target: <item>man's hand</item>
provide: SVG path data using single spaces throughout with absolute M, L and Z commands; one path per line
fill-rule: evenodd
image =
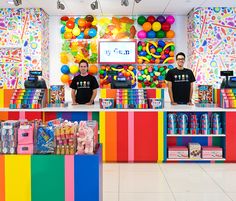
M 177 103 L 175 102 L 171 102 L 171 105 L 177 105 Z
M 92 105 L 94 103 L 90 101 L 91 102 L 86 103 L 86 105 Z
M 191 101 L 186 104 L 193 106 L 191 105 L 194 105 Z
M 73 103 L 71 104 L 73 105 L 79 105 L 79 104 L 75 102 Z

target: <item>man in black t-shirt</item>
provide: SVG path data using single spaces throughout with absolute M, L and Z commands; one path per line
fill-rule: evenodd
M 89 75 L 88 72 L 88 62 L 84 60 L 81 60 L 79 64 L 80 73 L 81 74 L 73 78 L 71 85 L 70 83 L 70 88 L 72 88 L 71 94 L 72 100 L 72 105 L 81 104 L 85 104 L 90 105 L 94 104 L 94 100 L 97 94 L 97 88 L 99 87 L 98 83 L 96 79 L 93 75 Z
M 168 81 L 168 90 L 171 102 L 172 105 L 183 104 L 193 105 L 192 101 L 193 87 L 193 82 L 195 82 L 195 78 L 192 71 L 190 69 L 184 68 L 185 57 L 184 53 L 181 52 L 176 55 L 177 67 L 168 71 L 168 72 L 165 79 Z

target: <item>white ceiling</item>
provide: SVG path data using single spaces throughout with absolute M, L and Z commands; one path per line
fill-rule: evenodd
M 57 0 L 22 0 L 23 4 L 19 7 L 30 8 L 42 8 L 50 15 L 83 15 L 87 14 L 98 15 L 138 15 L 142 14 L 146 15 L 151 14 L 165 14 L 186 15 L 192 8 L 197 7 L 236 7 L 236 0 L 141 0 L 141 2 L 137 4 L 134 0 L 129 0 L 129 7 L 121 6 L 121 0 L 98 0 L 99 6 L 98 10 L 91 10 L 90 4 L 96 0 L 60 0 L 65 6 L 67 8 L 63 11 L 61 10 L 57 10 Z M 0 8 L 16 7 L 13 5 L 7 4 L 8 0 L 0 0 Z

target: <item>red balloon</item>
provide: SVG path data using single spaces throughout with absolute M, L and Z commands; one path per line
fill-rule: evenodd
M 69 29 L 73 29 L 75 25 L 76 24 L 72 21 L 71 20 L 67 21 L 66 25 Z
M 165 31 L 169 31 L 171 27 L 171 26 L 168 22 L 164 22 L 162 25 L 162 30 Z
M 148 16 L 147 21 L 148 22 L 152 23 L 151 24 L 155 22 L 155 20 L 156 20 L 154 16 Z
M 67 16 L 62 16 L 61 19 L 61 21 L 68 21 L 69 19 L 69 17 Z
M 85 28 L 91 28 L 91 22 L 86 21 L 85 24 Z

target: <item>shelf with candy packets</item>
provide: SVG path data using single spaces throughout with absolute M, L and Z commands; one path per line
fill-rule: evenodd
M 44 89 L 15 89 L 13 93 L 11 98 L 9 108 L 12 109 L 37 109 L 44 108 L 46 105 L 46 90 Z
M 221 89 L 220 94 L 220 106 L 223 108 L 236 108 L 236 89 Z
M 94 154 L 98 147 L 98 126 L 97 122 L 92 120 L 88 121 L 72 122 L 65 120 L 59 119 L 55 119 L 50 121 L 46 124 L 39 120 L 29 121 L 6 121 L 1 123 L 0 138 L 0 154 L 46 154 L 69 155 Z
M 114 109 L 112 108 L 121 109 L 146 109 L 150 108 L 155 109 L 160 109 L 164 108 L 164 100 L 161 98 L 148 98 L 147 93 L 147 91 L 143 89 L 117 89 L 116 92 L 116 97 L 114 98 L 100 98 L 100 108 L 103 109 Z

